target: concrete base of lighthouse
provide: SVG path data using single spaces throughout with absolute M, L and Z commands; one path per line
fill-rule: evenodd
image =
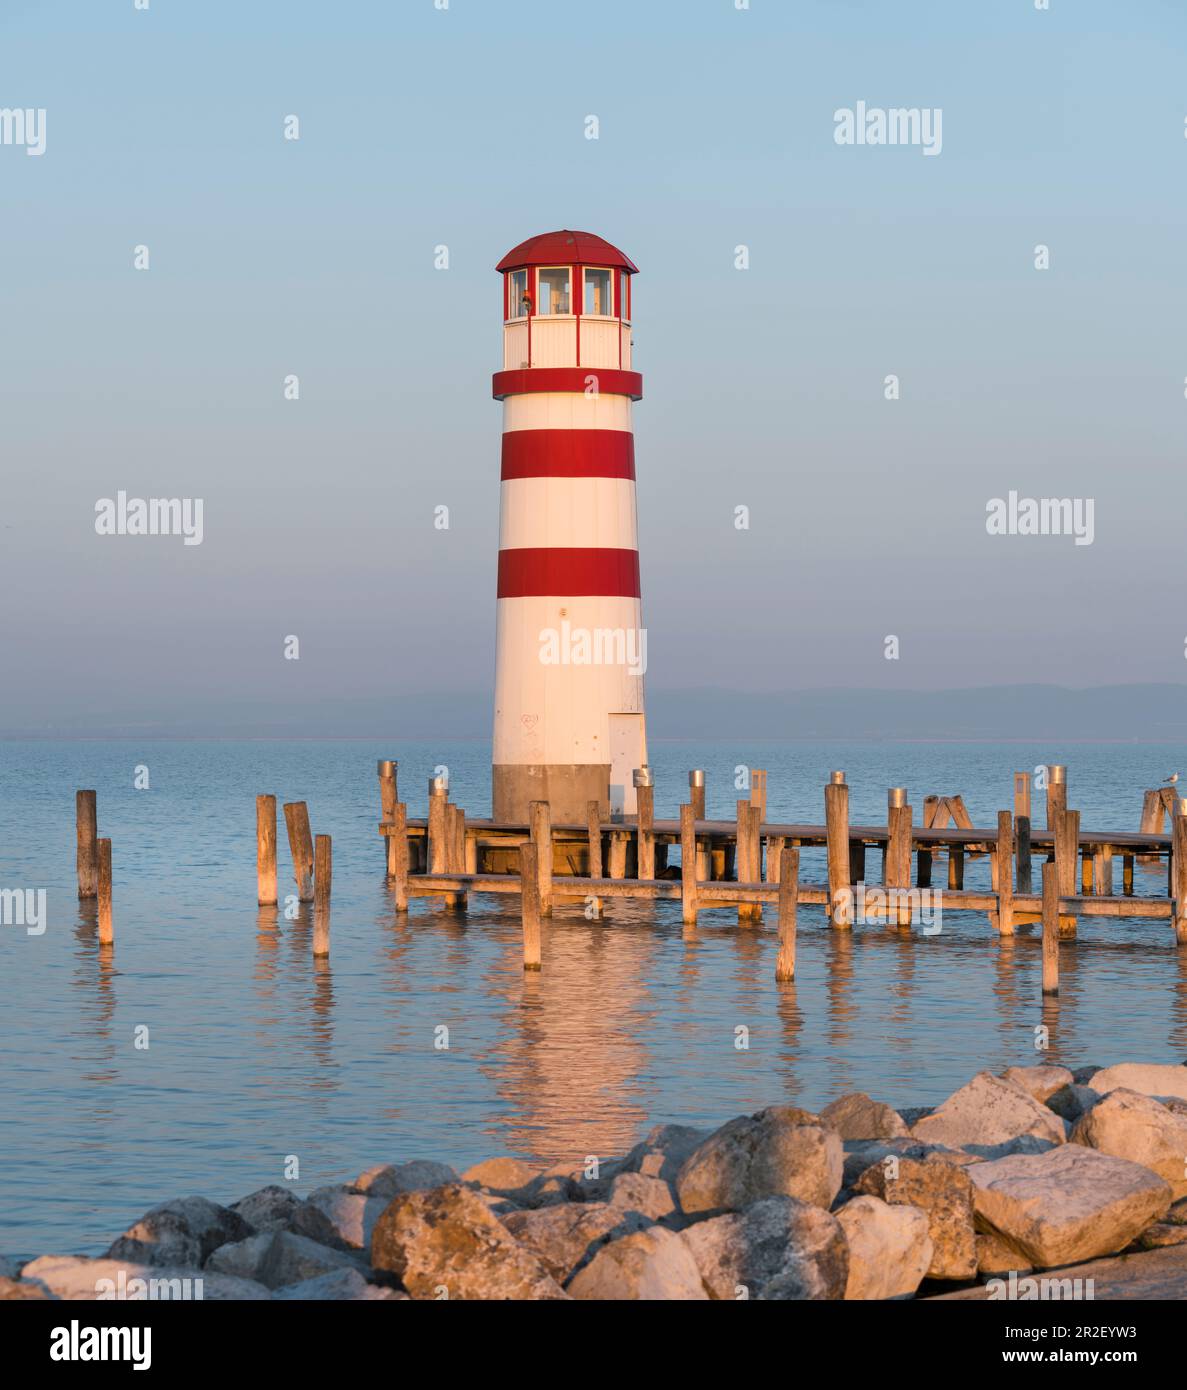
M 497 822 L 527 823 L 529 816 L 529 804 L 533 801 L 549 801 L 551 824 L 585 824 L 588 802 L 598 801 L 603 819 L 609 818 L 610 765 L 531 765 L 495 764 L 492 768 L 492 815 Z

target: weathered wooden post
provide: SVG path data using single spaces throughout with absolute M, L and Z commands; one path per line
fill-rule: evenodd
M 736 804 L 736 873 L 738 883 L 758 881 L 757 859 L 759 854 L 758 845 L 758 809 L 747 800 L 738 800 Z M 739 924 L 761 921 L 761 904 L 746 902 L 738 902 L 738 918 Z
M 274 795 L 263 794 L 256 797 L 257 823 L 257 881 L 259 905 L 275 905 L 278 900 L 277 867 L 277 832 L 276 799 Z
M 449 838 L 447 821 L 448 791 L 447 779 L 443 776 L 433 776 L 428 781 L 429 802 L 426 833 L 428 841 L 427 870 L 430 874 L 441 875 L 448 871 Z
M 1187 944 L 1187 800 L 1180 800 L 1176 801 L 1177 811 L 1172 820 L 1172 860 L 1175 882 L 1173 910 L 1173 921 L 1176 943 Z
M 1153 835 L 1159 833 L 1162 829 L 1165 808 L 1160 788 L 1146 790 L 1144 794 L 1140 828 L 1141 833 Z M 1142 854 L 1137 856 L 1138 862 L 1144 863 L 1157 862 L 1158 855 Z
M 523 968 L 525 972 L 541 970 L 541 928 L 540 877 L 537 844 L 530 840 L 521 843 L 520 850 L 521 908 L 523 939 Z M 546 805 L 546 803 L 531 803 L 535 805 Z
M 686 803 L 680 809 L 681 841 L 681 887 L 682 921 L 685 926 L 695 926 L 697 921 L 697 855 L 694 806 Z
M 460 875 L 466 873 L 466 841 L 465 814 L 462 808 L 452 804 L 446 804 L 446 836 L 448 844 L 447 856 L 450 866 L 448 872 Z M 446 906 L 457 910 L 465 910 L 467 903 L 467 894 L 463 892 L 445 894 Z
M 1014 775 L 1014 821 L 1016 852 L 1016 887 L 1019 894 L 1029 895 L 1032 891 L 1031 848 L 1031 774 L 1017 771 Z
M 112 867 L 111 840 L 107 838 L 96 839 L 96 894 L 98 902 L 98 938 L 100 945 L 113 945 L 112 894 Z
M 694 819 L 703 821 L 706 817 L 706 788 L 705 771 L 701 769 L 695 769 L 689 772 L 690 800 L 693 811 Z
M 783 836 L 768 836 L 764 872 L 764 881 L 775 883 L 780 882 L 782 854 L 787 844 L 787 838 Z
M 1046 792 L 1047 829 L 1054 831 L 1058 812 L 1067 809 L 1067 792 L 1066 765 L 1047 765 L 1048 778 Z
M 393 865 L 394 905 L 397 912 L 406 912 L 408 908 L 409 867 L 410 863 L 406 804 L 398 802 L 393 809 L 392 824 L 388 842 L 394 846 L 394 855 L 390 856 L 390 861 Z
M 843 779 L 844 773 L 833 772 L 831 781 L 824 788 L 829 892 L 828 913 L 833 926 L 839 928 L 851 928 L 853 912 L 849 857 L 849 790 Z
M 919 887 L 930 887 L 932 880 L 933 852 L 930 847 L 926 848 L 921 846 L 918 852 L 916 882 Z M 936 794 L 924 797 L 923 810 L 922 829 L 931 829 L 935 820 L 940 799 Z
M 1053 862 L 1043 864 L 1042 875 L 1042 990 L 1043 995 L 1057 994 L 1059 987 L 1059 942 L 1060 926 L 1058 869 Z
M 536 852 L 536 876 L 538 887 L 538 909 L 541 917 L 552 916 L 553 877 L 553 855 L 550 810 L 548 801 L 534 801 L 529 804 L 530 837 Z
M 324 834 L 317 834 L 315 843 L 313 955 L 317 958 L 329 957 L 330 929 L 330 905 L 332 881 L 332 849 L 331 836 Z
M 1080 812 L 1064 810 L 1056 813 L 1054 832 L 1055 840 L 1055 866 L 1057 873 L 1058 892 L 1061 897 L 1075 897 L 1077 893 L 1076 875 Z M 1061 937 L 1074 938 L 1076 933 L 1076 917 L 1070 914 L 1063 914 L 1060 918 L 1059 927 Z
M 589 866 L 588 871 L 590 879 L 600 879 L 603 874 L 602 851 L 601 812 L 600 802 L 592 800 L 587 803 L 587 812 L 586 816 Z M 601 917 L 603 907 L 602 898 L 594 896 L 588 905 L 592 908 L 594 920 Z
M 391 824 L 398 799 L 397 787 L 398 761 L 393 759 L 381 759 L 376 761 L 381 795 L 381 818 L 384 823 Z M 385 852 L 386 872 L 389 878 L 395 875 L 395 865 L 394 861 L 395 847 L 393 839 L 389 836 L 385 840 Z
M 304 902 L 312 901 L 314 896 L 314 850 L 307 805 L 304 801 L 284 804 L 284 812 L 290 852 L 299 901 Z
M 637 852 L 636 856 L 637 878 L 641 880 L 650 880 L 655 878 L 654 802 L 654 785 L 650 767 L 645 765 L 633 771 L 633 779 L 636 790 L 637 812 Z
M 609 832 L 609 878 L 619 880 L 624 879 L 626 874 L 627 854 L 630 836 L 628 831 L 614 826 Z
M 899 926 L 910 926 L 912 918 L 910 900 L 907 895 L 911 878 L 911 852 L 913 833 L 913 809 L 907 801 L 907 788 L 888 788 L 888 836 L 884 867 L 884 881 L 887 888 L 902 894 L 898 900 L 896 912 L 892 913 L 888 896 L 887 921 L 895 917 Z
M 997 821 L 997 837 L 995 854 L 997 869 L 997 930 L 1003 936 L 1014 936 L 1013 883 L 1013 827 L 1011 813 L 1007 811 L 999 811 Z
M 1093 893 L 1098 896 L 1113 896 L 1113 847 L 1109 844 L 1103 843 L 1095 846 L 1093 857 Z
M 798 894 L 799 852 L 794 849 L 783 849 L 780 853 L 778 870 L 779 876 L 778 921 L 779 943 L 775 974 L 777 983 L 794 980 L 796 961 L 796 921 Z
M 76 795 L 76 863 L 78 886 L 78 896 L 80 900 L 96 897 L 98 890 L 97 836 L 97 794 L 95 790 L 77 790 Z

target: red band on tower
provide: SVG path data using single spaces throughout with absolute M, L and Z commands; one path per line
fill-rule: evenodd
M 638 551 L 625 549 L 548 547 L 544 548 L 520 548 L 500 550 L 498 566 L 498 598 L 542 596 L 571 597 L 591 595 L 639 598 L 641 594 Z
M 635 479 L 633 434 L 627 431 L 591 429 L 541 429 L 512 431 L 503 434 L 501 479 L 505 481 L 522 478 L 553 477 Z

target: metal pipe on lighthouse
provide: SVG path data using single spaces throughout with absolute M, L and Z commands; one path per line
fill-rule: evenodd
M 565 230 L 531 238 L 507 253 L 495 268 L 504 276 L 504 367 L 494 375 L 493 395 L 503 402 L 503 419 L 492 784 L 494 818 L 526 823 L 530 801 L 550 801 L 552 824 L 586 824 L 588 803 L 596 800 L 605 816 L 631 815 L 636 809 L 633 771 L 647 763 L 644 706 L 646 634 L 642 625 L 631 404 L 642 397 L 642 377 L 631 369 L 631 283 L 638 268 L 619 250 L 593 234 Z

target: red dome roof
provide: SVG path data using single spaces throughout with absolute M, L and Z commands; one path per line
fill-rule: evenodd
M 637 267 L 619 250 L 601 238 L 591 233 L 564 229 L 532 237 L 515 247 L 502 258 L 496 267 L 499 272 L 527 266 L 573 264 L 618 267 L 637 274 Z

